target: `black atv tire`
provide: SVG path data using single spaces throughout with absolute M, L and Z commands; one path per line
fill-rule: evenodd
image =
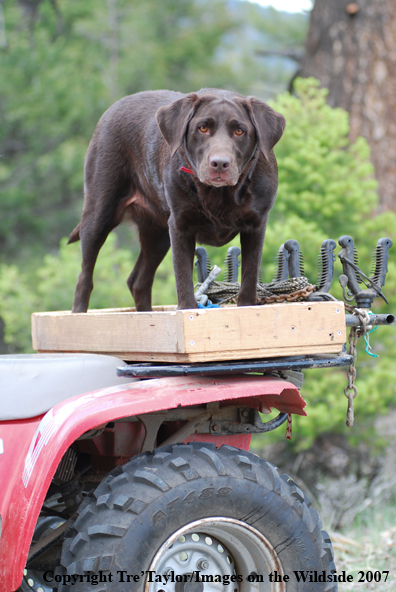
M 336 572 L 329 535 L 323 530 L 319 515 L 301 489 L 286 475 L 280 476 L 276 467 L 249 452 L 226 446 L 217 449 L 213 444 L 197 443 L 181 444 L 160 448 L 153 453 L 141 454 L 122 467 L 114 470 L 82 504 L 77 518 L 64 542 L 59 566 L 54 574 L 58 592 L 70 590 L 65 577 L 80 574 L 80 580 L 73 584 L 74 592 L 92 591 L 92 574 L 102 574 L 101 583 L 94 588 L 98 592 L 203 592 L 214 587 L 195 581 L 204 575 L 215 574 L 225 585 L 214 588 L 238 592 L 268 591 L 307 592 L 337 592 L 337 583 L 322 580 Z M 286 577 L 286 584 L 269 583 L 269 574 L 276 571 Z M 155 582 L 156 575 L 173 575 L 176 583 Z M 154 582 L 150 584 L 146 572 L 151 570 Z M 307 575 L 305 583 L 300 573 Z

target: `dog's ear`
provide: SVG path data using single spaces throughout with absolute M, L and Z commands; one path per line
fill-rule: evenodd
M 172 157 L 180 147 L 187 129 L 188 124 L 192 117 L 199 103 L 199 99 L 198 95 L 194 93 L 190 93 L 184 97 L 166 106 L 161 107 L 156 114 L 156 118 L 158 126 L 171 151 Z
M 256 131 L 258 142 L 258 146 L 265 158 L 268 160 L 270 151 L 280 139 L 285 128 L 286 122 L 285 118 L 279 113 L 275 111 L 268 105 L 255 97 L 248 97 L 243 103 L 248 112 Z

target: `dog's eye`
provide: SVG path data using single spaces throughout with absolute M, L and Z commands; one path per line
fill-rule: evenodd
M 207 133 L 209 130 L 208 126 L 205 124 L 201 125 L 198 129 L 203 133 Z
M 240 129 L 242 128 L 237 128 L 235 131 L 235 135 L 236 135 L 240 136 L 244 134 L 244 130 Z

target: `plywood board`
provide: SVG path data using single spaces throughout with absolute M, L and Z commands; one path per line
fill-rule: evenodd
M 35 313 L 32 317 L 33 348 L 41 352 L 91 352 L 115 355 L 129 361 L 192 362 L 272 357 L 321 353 L 339 353 L 346 338 L 344 306 L 342 302 L 304 302 L 245 307 L 227 307 L 216 309 L 175 310 L 175 307 L 157 307 L 151 312 L 137 312 L 133 309 L 114 309 L 92 310 L 85 314 L 73 314 L 69 312 Z

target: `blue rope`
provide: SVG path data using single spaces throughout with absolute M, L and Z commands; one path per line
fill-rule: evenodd
M 369 343 L 369 335 L 377 329 L 378 329 L 378 326 L 375 326 L 370 332 L 365 334 L 364 337 L 365 342 L 366 344 L 366 348 L 365 350 L 367 354 L 373 357 L 379 357 L 378 355 L 371 352 L 371 348 L 372 349 Z
M 210 300 L 208 300 L 206 305 L 205 306 L 200 303 L 198 303 L 198 307 L 201 308 L 220 308 L 220 305 L 212 303 Z

